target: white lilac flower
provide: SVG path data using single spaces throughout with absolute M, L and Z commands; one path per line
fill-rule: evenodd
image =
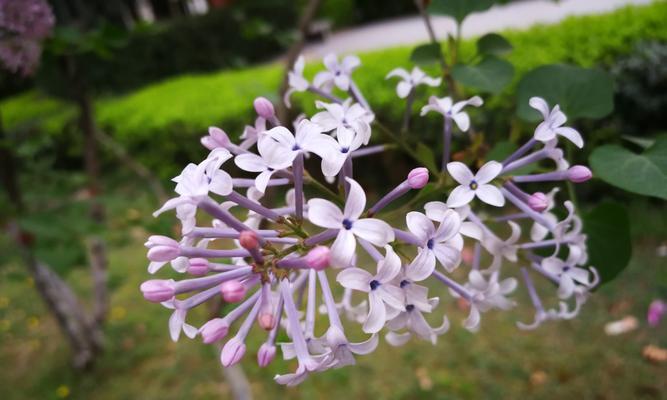
M 351 131 L 361 138 L 361 143 L 366 145 L 370 139 L 371 133 L 370 123 L 374 120 L 374 115 L 357 103 L 353 103 L 352 99 L 348 99 L 341 104 L 335 103 L 326 103 L 319 101 L 315 102 L 318 109 L 324 109 L 313 116 L 311 120 L 322 128 L 323 133 L 332 131 L 334 136 L 339 136 L 347 131 Z
M 545 143 L 559 136 L 565 137 L 578 147 L 582 148 L 584 144 L 583 140 L 579 132 L 572 128 L 561 126 L 567 121 L 567 117 L 560 109 L 559 105 L 554 106 L 550 111 L 546 101 L 539 97 L 532 97 L 529 101 L 530 106 L 538 111 L 542 114 L 544 121 L 538 125 L 535 131 L 534 139 Z
M 362 149 L 369 142 L 374 113 L 349 75 L 358 63 L 353 57 L 339 62 L 332 56 L 326 58 L 328 70 L 318 75 L 316 88 L 303 77 L 304 59 L 298 59 L 288 78 L 290 87 L 286 96 L 295 91 L 307 91 L 333 104 L 318 102 L 316 116 L 301 115 L 290 129 L 281 125 L 269 100 L 257 97 L 253 104 L 259 117 L 245 132 L 238 146 L 219 128 L 211 127 L 201 143 L 211 151 L 201 163 L 188 165 L 175 180 L 177 197 L 168 200 L 156 214 L 174 208 L 183 228 L 179 239 L 152 234 L 146 243 L 150 274 L 167 264 L 183 276 L 148 280 L 139 287 L 145 299 L 173 310 L 168 329 L 174 341 L 182 334 L 201 337 L 204 343 L 221 342 L 220 361 L 225 368 L 239 362 L 246 352 L 248 332 L 255 327 L 266 336 L 257 352 L 257 364 L 263 368 L 273 361 L 279 347 L 285 360 L 294 360 L 295 371 L 275 376 L 276 382 L 289 386 L 299 384 L 311 374 L 354 364 L 356 357 L 376 350 L 380 331 L 387 327 L 386 341 L 399 346 L 414 336 L 434 343 L 450 326 L 439 297 L 429 297 L 429 287 L 434 279 L 446 287 L 438 292 L 465 300 L 471 309 L 463 326 L 472 331 L 479 329 L 481 313 L 492 309 L 507 310 L 515 305 L 509 297 L 516 286 L 515 278 L 500 279 L 505 262 L 515 263 L 510 271 L 515 271 L 521 255 L 531 261 L 532 273 L 559 286 L 556 307 L 544 307 L 526 267 L 519 268 L 536 314 L 533 324 L 517 324 L 522 329 L 532 329 L 547 320 L 574 318 L 600 280 L 596 270 L 589 266 L 583 223 L 570 201 L 556 203 L 548 186 L 529 194 L 517 185 L 523 183 L 541 184 L 568 179 L 579 184 L 592 176 L 586 166 L 569 167 L 558 144 L 558 135 L 578 138 L 562 125 L 564 119 L 557 107 L 551 113 L 545 104 L 536 104 L 546 115 L 535 136 L 501 163 L 490 161 L 474 175 L 463 163 L 449 163 L 452 123 L 465 132 L 471 123 L 463 107 L 483 103 L 478 97 L 454 104 L 450 98 L 432 98 L 422 112 L 436 111 L 444 115 L 443 166 L 459 184 L 445 201 L 430 201 L 421 212 L 406 210 L 406 229 L 386 223 L 383 214 L 399 198 L 424 188 L 430 176 L 426 168 L 415 166 L 405 179 L 367 209 L 364 188 L 352 178 L 358 158 L 393 148 L 390 142 Z M 207 320 L 198 330 L 185 321 L 190 310 L 220 296 L 230 304 L 224 316 Z M 388 76 L 403 78 L 396 88 L 400 98 L 408 95 L 408 117 L 417 84 L 435 85 L 439 80 L 429 79 L 416 67 L 411 74 L 404 70 L 393 70 Z M 326 188 L 317 181 L 319 173 L 308 173 L 306 160 L 311 153 L 321 158 L 325 180 L 339 175 L 339 188 Z M 500 208 L 507 200 L 518 212 L 507 210 L 498 218 L 471 210 L 473 197 Z M 550 158 L 556 162 L 556 171 L 508 177 L 507 173 Z M 351 342 L 340 318 L 345 316 L 371 335 L 360 343 Z M 259 174 L 252 179 L 230 176 L 223 170 L 233 153 L 240 169 Z M 464 255 L 471 268 L 466 281 L 459 283 L 457 274 L 446 273 L 456 268 Z M 359 267 L 361 247 L 377 264 L 373 273 Z M 517 219 L 532 221 L 531 240 L 520 243 L 521 231 Z M 352 98 L 342 101 L 328 91 L 335 86 L 347 91 Z M 326 197 L 305 201 L 307 184 Z M 491 267 L 480 269 L 482 247 L 490 253 Z M 508 221 L 509 238 L 497 232 L 504 227 L 485 221 Z M 263 196 L 267 186 L 278 187 L 284 196 Z M 534 249 L 554 250 L 551 256 L 542 259 Z M 501 172 L 507 176 L 497 188 L 493 182 Z M 557 207 L 563 205 L 567 215 L 559 221 Z M 441 326 L 431 326 L 428 321 L 443 318 Z M 337 278 L 338 290 L 329 286 L 332 278 Z M 537 139 L 545 142 L 542 149 L 535 149 Z M 331 266 L 345 269 L 333 272 L 326 269 Z M 303 224 L 304 217 L 314 225 Z
M 358 57 L 352 55 L 344 57 L 341 63 L 338 61 L 338 57 L 334 54 L 329 54 L 324 57 L 323 62 L 326 70 L 318 73 L 314 78 L 313 83 L 315 87 L 322 89 L 328 92 L 332 90 L 334 86 L 344 91 L 349 90 L 351 83 L 351 73 L 361 64 Z
M 498 273 L 493 273 L 487 281 L 480 272 L 476 270 L 472 270 L 468 275 L 469 282 L 464 286 L 471 292 L 472 296 L 470 307 L 470 313 L 468 317 L 464 322 L 464 327 L 473 332 L 478 330 L 481 318 L 479 314 L 494 308 L 503 310 L 507 310 L 515 306 L 516 303 L 506 298 L 506 296 L 514 291 L 517 285 L 516 279 L 512 278 L 508 278 L 501 281 L 498 280 Z
M 290 167 L 293 159 L 291 152 L 284 152 L 282 147 L 277 146 L 272 142 L 268 140 L 263 140 L 258 143 L 258 149 L 259 155 L 251 153 L 244 153 L 236 156 L 234 161 L 238 167 L 246 171 L 259 173 L 255 180 L 255 186 L 260 192 L 264 193 L 270 179 L 275 172 Z
M 477 107 L 481 106 L 483 104 L 483 100 L 479 97 L 475 96 L 467 100 L 461 101 L 454 103 L 450 97 L 438 98 L 432 95 L 429 99 L 429 103 L 421 109 L 421 114 L 422 116 L 431 111 L 437 112 L 443 115 L 446 119 L 450 119 L 454 121 L 460 130 L 464 132 L 468 130 L 470 126 L 470 119 L 467 113 L 463 111 L 463 108 L 469 105 Z
M 406 304 L 403 310 L 387 324 L 387 328 L 391 331 L 385 337 L 388 343 L 394 346 L 400 346 L 406 343 L 410 339 L 413 334 L 434 344 L 437 342 L 437 337 L 447 332 L 450 326 L 449 319 L 444 315 L 443 322 L 440 326 L 433 328 L 426 320 L 423 315 L 424 312 L 429 312 L 437 306 L 439 302 L 439 298 L 430 298 L 428 309 L 421 308 L 416 304 Z M 406 332 L 398 332 L 404 330 Z
M 488 270 L 491 271 L 496 271 L 500 268 L 503 258 L 515 264 L 518 260 L 517 252 L 519 248 L 517 244 L 521 236 L 521 227 L 516 223 L 512 221 L 507 221 L 511 229 L 511 233 L 507 240 L 502 240 L 490 232 L 485 233 L 480 243 L 493 257 L 492 262 Z
M 368 293 L 369 312 L 363 324 L 363 330 L 367 333 L 376 333 L 383 327 L 387 319 L 387 314 L 391 315 L 394 310 L 400 310 L 403 306 L 403 294 L 400 288 L 392 283 L 392 282 L 399 272 L 401 268 L 401 260 L 390 246 L 385 246 L 386 255 L 383 260 L 378 261 L 376 274 L 372 275 L 364 269 L 353 267 L 347 268 L 340 272 L 336 279 L 343 287 Z
M 228 194 L 232 191 L 233 187 L 231 176 L 226 172 L 220 169 L 223 163 L 232 157 L 231 153 L 226 149 L 218 147 L 213 149 L 207 158 L 198 165 L 190 163 L 180 174 L 171 180 L 177 183 L 175 190 L 179 197 L 168 200 L 159 210 L 155 211 L 154 216 L 156 216 L 167 210 L 176 209 L 177 216 L 182 224 L 182 233 L 188 233 L 195 225 L 195 219 L 196 207 L 194 203 L 197 199 L 207 195 L 209 191 L 223 196 Z
M 418 67 L 414 67 L 410 73 L 408 71 L 402 68 L 397 68 L 389 72 L 385 79 L 396 77 L 402 78 L 396 86 L 396 92 L 399 98 L 406 98 L 414 88 L 420 85 L 427 85 L 435 88 L 441 84 L 441 78 L 433 78 L 427 75 Z
M 320 126 L 306 119 L 303 119 L 297 124 L 294 135 L 286 128 L 281 126 L 273 128 L 266 132 L 266 136 L 264 140 L 274 140 L 274 144 L 282 148 L 280 151 L 284 152 L 290 156 L 286 157 L 292 162 L 299 153 L 314 153 L 324 160 L 331 156 L 331 153 L 336 152 L 337 142 L 332 137 L 321 133 L 322 130 Z
M 414 274 L 421 278 L 416 280 L 422 280 L 429 276 L 435 268 L 436 258 L 448 272 L 452 271 L 459 265 L 461 258 L 461 251 L 463 247 L 463 242 L 459 233 L 461 222 L 459 215 L 454 210 L 449 210 L 443 215 L 443 219 L 440 221 L 437 230 L 432 220 L 425 215 L 419 212 L 409 212 L 406 217 L 406 223 L 409 230 L 418 240 L 419 246 L 417 255 L 411 264 L 412 268 L 416 268 Z
M 267 130 L 266 123 L 266 119 L 260 117 L 256 118 L 254 126 L 246 125 L 243 132 L 240 137 L 242 141 L 239 147 L 242 149 L 248 149 L 258 142 L 260 140 Z
M 305 79 L 303 75 L 303 71 L 305 66 L 305 61 L 303 56 L 299 56 L 294 64 L 293 70 L 288 73 L 288 89 L 284 95 L 284 101 L 287 107 L 291 107 L 290 98 L 292 93 L 297 92 L 303 92 L 307 90 L 310 86 L 309 81 Z
M 555 257 L 548 257 L 541 260 L 541 266 L 543 270 L 557 277 L 559 281 L 558 296 L 562 299 L 567 299 L 573 295 L 576 284 L 580 284 L 588 288 L 594 286 L 597 282 L 597 273 L 593 267 L 589 270 L 568 264 L 567 262 Z M 591 280 L 591 271 L 595 277 Z
M 473 222 L 466 220 L 470 214 L 470 207 L 466 205 L 456 208 L 450 208 L 444 202 L 438 201 L 432 201 L 424 204 L 425 213 L 428 218 L 436 222 L 439 222 L 443 220 L 447 211 L 452 210 L 458 214 L 462 222 L 459 230 L 460 234 L 477 240 L 481 242 L 482 236 L 482 231 L 480 227 Z M 457 242 L 463 238 L 460 239 L 456 238 Z
M 489 161 L 481 167 L 474 176 L 470 170 L 466 165 L 460 162 L 451 162 L 447 164 L 447 171 L 460 185 L 455 188 L 450 194 L 447 201 L 447 206 L 455 208 L 460 207 L 469 203 L 476 197 L 486 203 L 497 207 L 501 207 L 505 204 L 505 200 L 499 189 L 489 183 L 501 173 L 503 165 L 495 161 Z
M 360 218 L 366 206 L 366 196 L 360 185 L 351 178 L 347 178 L 350 188 L 343 212 L 335 204 L 327 200 L 316 198 L 308 201 L 308 217 L 311 223 L 321 227 L 339 231 L 331 248 L 332 254 L 332 265 L 343 268 L 349 266 L 356 249 L 356 237 L 366 240 L 377 246 L 383 246 L 394 240 L 394 234 L 390 226 L 382 220 L 374 218 Z

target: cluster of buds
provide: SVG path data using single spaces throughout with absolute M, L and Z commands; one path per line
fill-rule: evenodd
M 438 112 L 443 117 L 443 170 L 416 167 L 395 187 L 369 207 L 363 186 L 354 178 L 354 159 L 389 149 L 384 145 L 367 146 L 378 123 L 351 74 L 361 63 L 352 55 L 339 62 L 335 56 L 325 57 L 326 70 L 317 74 L 312 83 L 303 76 L 303 58 L 289 75 L 289 94 L 308 91 L 316 95 L 318 112 L 309 119 L 301 117 L 290 127 L 281 125 L 269 100 L 256 98 L 257 121 L 245 130 L 238 145 L 221 129 L 212 127 L 201 142 L 211 152 L 200 164 L 189 164 L 175 180 L 178 197 L 168 200 L 156 214 L 175 209 L 182 226 L 182 240 L 152 235 L 147 242 L 150 274 L 169 263 L 176 272 L 190 274 L 193 278 L 144 281 L 141 288 L 146 299 L 174 310 L 168 326 L 175 341 L 182 332 L 207 344 L 225 340 L 220 357 L 224 367 L 238 363 L 246 353 L 245 339 L 254 325 L 267 332 L 266 339 L 257 351 L 257 363 L 264 368 L 274 359 L 278 345 L 285 360 L 295 359 L 296 371 L 275 376 L 278 383 L 295 386 L 312 373 L 354 364 L 356 356 L 374 351 L 382 334 L 390 345 L 402 345 L 412 338 L 434 342 L 451 327 L 440 297 L 448 297 L 467 306 L 469 313 L 462 326 L 471 331 L 479 330 L 482 312 L 511 309 L 517 304 L 510 297 L 522 281 L 535 309 L 534 321 L 516 324 L 522 329 L 531 329 L 548 320 L 574 318 L 599 279 L 595 268 L 587 268 L 586 238 L 572 202 L 564 201 L 565 218 L 556 213 L 558 188 L 537 192 L 526 191 L 539 183 L 553 186 L 556 181 L 584 182 L 592 176 L 588 167 L 568 165 L 558 144 L 562 137 L 581 147 L 584 141 L 576 130 L 563 126 L 567 119 L 557 105 L 551 110 L 543 99 L 533 97 L 529 103 L 544 116 L 533 137 L 505 160 L 485 162 L 473 173 L 465 163 L 449 160 L 454 126 L 464 132 L 471 126 L 465 106 L 482 106 L 480 97 L 454 103 L 451 98 L 431 97 L 420 113 Z M 389 216 L 385 209 L 401 197 L 414 196 L 428 184 L 430 175 L 437 175 L 444 198 L 407 211 L 403 219 Z M 217 296 L 236 307 L 196 328 L 185 321 L 189 310 Z M 416 69 L 409 73 L 398 68 L 388 75 L 404 79 L 397 86 L 398 96 L 414 102 L 416 85 L 438 86 L 441 82 Z M 360 325 L 368 339 L 357 344 L 349 340 L 343 318 Z M 548 281 L 555 288 L 550 307 L 532 282 L 535 277 Z M 319 182 L 304 166 L 304 159 L 315 156 L 325 180 Z M 233 177 L 222 168 L 231 162 L 251 176 Z M 515 171 L 539 162 L 541 173 L 522 175 Z M 270 190 L 274 199 L 285 195 L 284 203 L 270 205 L 263 197 Z M 425 281 L 435 280 L 444 288 L 431 295 Z M 305 199 L 304 186 L 321 196 Z M 287 341 L 276 342 L 281 329 Z M 531 230 L 527 238 L 522 237 L 522 228 Z M 210 217 L 197 219 L 197 210 Z M 431 325 L 433 312 L 440 323 Z

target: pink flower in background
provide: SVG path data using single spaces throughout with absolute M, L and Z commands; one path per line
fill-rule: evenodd
M 647 320 L 650 326 L 654 327 L 658 326 L 662 319 L 665 314 L 667 314 L 667 303 L 659 299 L 655 299 L 657 300 L 652 301 L 649 306 L 647 316 Z
M 27 76 L 33 74 L 39 62 L 42 49 L 41 42 L 50 35 L 55 23 L 55 19 L 49 4 L 44 0 L 0 0 L 0 60 L 9 71 Z

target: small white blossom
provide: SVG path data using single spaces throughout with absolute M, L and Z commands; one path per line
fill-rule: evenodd
M 544 121 L 538 125 L 535 131 L 534 139 L 543 142 L 547 142 L 554 139 L 557 135 L 565 137 L 581 149 L 584 144 L 583 140 L 579 132 L 572 128 L 562 126 L 568 119 L 557 104 L 550 112 L 547 102 L 543 99 L 539 97 L 533 97 L 528 101 L 531 107 L 537 110 L 542 114 Z
M 495 161 L 489 161 L 480 168 L 477 174 L 473 175 L 469 168 L 464 164 L 460 162 L 451 162 L 447 164 L 447 171 L 460 185 L 455 188 L 450 194 L 447 201 L 447 206 L 455 208 L 460 207 L 469 203 L 477 196 L 481 201 L 494 206 L 501 207 L 505 204 L 505 200 L 499 189 L 489 183 L 501 173 L 503 165 Z
M 317 73 L 313 81 L 314 85 L 315 86 L 329 92 L 333 89 L 334 85 L 345 92 L 350 88 L 351 80 L 350 78 L 353 71 L 355 69 L 361 64 L 359 58 L 353 55 L 347 56 L 340 62 L 335 54 L 329 54 L 324 57 L 323 62 L 327 70 Z
M 410 73 L 408 71 L 402 68 L 397 68 L 389 72 L 385 79 L 388 79 L 394 77 L 398 77 L 402 79 L 396 86 L 396 92 L 399 98 L 406 98 L 414 88 L 420 85 L 427 85 L 435 88 L 441 84 L 441 78 L 433 78 L 427 75 L 418 67 L 414 67 Z
M 450 97 L 438 98 L 432 95 L 429 99 L 429 104 L 425 106 L 421 109 L 421 114 L 422 116 L 431 111 L 437 112 L 443 115 L 445 118 L 454 120 L 459 129 L 464 132 L 468 130 L 470 126 L 470 118 L 466 112 L 462 111 L 465 106 L 469 105 L 477 107 L 481 106 L 483 104 L 483 100 L 479 97 L 475 96 L 467 100 L 461 101 L 454 103 Z

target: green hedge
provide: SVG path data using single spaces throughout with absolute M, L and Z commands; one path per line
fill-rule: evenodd
M 102 99 L 97 102 L 97 115 L 99 123 L 148 165 L 166 174 L 174 171 L 162 161 L 166 159 L 179 162 L 201 152 L 196 138 L 202 135 L 210 124 L 221 126 L 232 136 L 239 135 L 244 124 L 253 121 L 252 99 L 260 94 L 274 99 L 282 73 L 281 65 L 271 64 L 238 71 L 225 71 L 211 74 L 182 76 L 149 86 L 123 97 Z M 543 64 L 565 62 L 588 66 L 609 64 L 620 55 L 628 53 L 638 41 L 648 39 L 667 40 L 667 3 L 660 2 L 645 6 L 624 8 L 604 15 L 569 18 L 554 26 L 537 26 L 522 32 L 504 32 L 515 48 L 509 59 L 518 71 L 514 83 L 500 95 L 490 99 L 488 106 L 509 116 L 514 113 L 513 89 L 522 73 Z M 355 79 L 381 117 L 389 119 L 400 114 L 403 104 L 395 98 L 394 83 L 384 81 L 385 74 L 396 66 L 409 67 L 409 46 L 361 54 L 363 65 L 355 74 Z M 41 119 L 45 132 L 57 136 L 64 128 L 72 108 L 31 92 L 0 103 L 6 126 L 13 128 L 33 119 Z M 312 109 L 310 95 L 297 95 L 294 102 Z M 471 53 L 474 41 L 466 41 L 463 45 L 463 53 Z M 320 66 L 318 62 L 307 67 L 305 75 L 310 76 Z

